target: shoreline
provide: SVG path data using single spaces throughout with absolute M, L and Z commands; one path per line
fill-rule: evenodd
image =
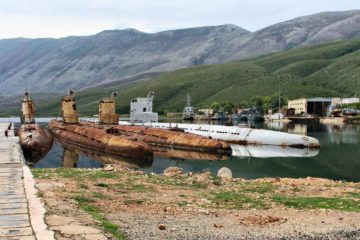
M 290 178 L 266 178 L 247 180 L 240 178 L 218 177 L 208 172 L 200 173 L 183 173 L 181 169 L 174 167 L 167 169 L 164 174 L 146 173 L 113 165 L 100 169 L 32 169 L 40 196 L 44 202 L 47 210 L 46 221 L 50 229 L 54 231 L 56 239 L 77 239 L 80 235 L 86 239 L 255 239 L 327 239 L 331 237 L 337 239 L 360 239 L 360 204 L 360 183 L 339 181 L 317 178 L 294 179 Z

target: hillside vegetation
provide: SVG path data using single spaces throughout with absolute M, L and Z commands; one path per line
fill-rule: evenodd
M 147 81 L 136 83 L 111 86 L 111 85 L 89 89 L 76 93 L 77 102 L 80 113 L 87 115 L 97 114 L 99 100 L 113 91 L 117 91 L 119 95 L 118 106 L 120 113 L 128 113 L 130 99 L 140 96 L 146 96 L 148 91 L 155 91 L 154 107 L 155 111 L 163 112 L 170 111 L 181 111 L 185 104 L 186 94 L 190 94 L 194 106 L 198 108 L 208 106 L 213 102 L 229 102 L 235 105 L 251 104 L 251 100 L 258 96 L 272 95 L 277 92 L 280 84 L 282 93 L 290 98 L 323 96 L 321 97 L 348 97 L 360 92 L 360 40 L 348 40 L 338 42 L 282 52 L 224 64 L 200 66 L 178 70 L 162 74 Z M 59 95 L 48 97 L 46 101 L 36 102 L 39 115 L 59 115 Z
M 248 31 L 238 26 L 229 24 L 217 26 L 209 26 L 172 30 L 155 33 L 145 33 L 135 29 L 113 30 L 107 30 L 91 36 L 68 37 L 57 39 L 27 39 L 21 38 L 0 40 L 0 96 L 14 96 L 22 93 L 26 84 L 31 92 L 61 93 L 66 88 L 71 88 L 78 91 L 106 84 L 122 84 L 147 80 L 158 73 L 201 65 L 216 64 L 302 47 L 360 38 L 360 9 L 351 11 L 327 12 L 300 17 L 272 25 L 254 32 Z M 302 66 L 291 66 L 301 72 Z M 321 66 L 327 62 L 314 64 Z

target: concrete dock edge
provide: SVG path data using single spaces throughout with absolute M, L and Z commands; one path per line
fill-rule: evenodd
M 35 182 L 32 174 L 28 166 L 24 165 L 23 170 L 25 192 L 28 203 L 30 221 L 37 240 L 54 240 L 54 232 L 48 229 L 47 225 L 45 223 L 45 215 L 46 211 L 43 204 L 37 195 L 37 191 L 35 187 Z

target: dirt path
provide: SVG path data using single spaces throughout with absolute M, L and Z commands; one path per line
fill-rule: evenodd
M 360 239 L 360 184 L 322 179 L 280 179 L 276 178 L 252 180 L 236 179 L 221 179 L 208 173 L 196 174 L 182 174 L 176 171 L 168 176 L 149 174 L 135 171 L 109 168 L 113 171 L 94 170 L 58 169 L 54 170 L 44 169 L 34 169 L 33 173 L 37 180 L 37 186 L 48 210 L 46 220 L 58 239 L 256 239 Z

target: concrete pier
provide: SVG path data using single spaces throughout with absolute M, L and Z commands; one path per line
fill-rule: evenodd
M 23 153 L 19 144 L 18 138 L 14 136 L 14 126 L 9 127 L 10 123 L 0 123 L 0 239 L 27 240 L 53 239 L 53 233 L 47 230 L 43 220 L 44 211 L 40 202 L 36 195 L 36 191 L 33 184 L 29 186 L 28 182 L 32 182 L 32 176 L 28 168 L 24 163 Z M 37 209 L 36 213 L 32 209 Z

